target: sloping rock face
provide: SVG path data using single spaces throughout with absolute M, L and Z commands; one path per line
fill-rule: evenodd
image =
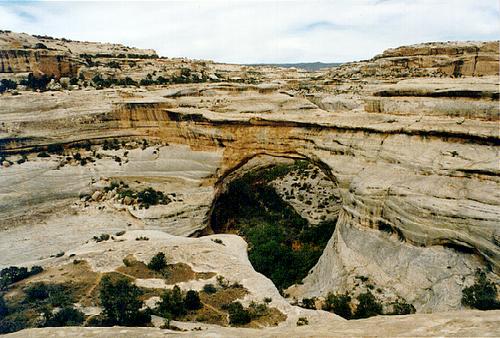
M 47 36 L 32 36 L 24 33 L 20 34 L 7 31 L 0 31 L 0 73 L 9 73 L 13 75 L 17 73 L 32 73 L 37 76 L 44 74 L 48 76 L 63 77 L 75 77 L 78 73 L 79 68 L 85 65 L 86 58 L 99 55 L 105 57 L 118 57 L 130 55 L 139 58 L 158 57 L 153 50 L 143 50 L 131 48 L 116 44 L 104 44 L 88 42 L 73 41 L 65 39 L 58 39 Z
M 389 51 L 371 61 L 346 66 L 323 73 L 307 74 L 268 68 L 260 69 L 259 83 L 228 82 L 36 93 L 23 91 L 20 95 L 3 94 L 0 98 L 0 151 L 3 162 L 0 171 L 0 213 L 2 264 L 18 264 L 55 253 L 49 244 L 62 251 L 78 246 L 104 229 L 154 229 L 185 236 L 211 233 L 211 210 L 230 182 L 246 172 L 291 160 L 304 159 L 318 167 L 316 178 L 304 178 L 303 203 L 298 199 L 289 203 L 313 223 L 322 215 L 336 214 L 336 228 L 316 266 L 302 282 L 286 291 L 291 298 L 324 297 L 330 292 L 349 292 L 354 296 L 371 289 L 378 299 L 387 303 L 403 299 L 423 313 L 462 309 L 461 290 L 472 283 L 477 268 L 487 271 L 489 278 L 498 284 L 500 268 L 500 189 L 498 158 L 498 106 L 499 102 L 498 71 L 486 59 L 498 59 L 498 42 L 412 46 Z M 120 188 L 103 189 L 115 181 L 122 181 L 136 191 L 151 186 L 169 195 L 172 203 L 141 209 L 120 197 Z M 461 67 L 461 74 L 475 77 L 455 78 L 450 65 L 461 57 L 467 66 L 478 50 L 476 66 Z M 285 177 L 273 184 L 284 200 L 289 193 L 293 178 Z M 244 79 L 249 69 L 240 66 L 212 65 L 210 69 L 226 69 Z M 326 214 L 317 211 L 319 202 L 331 197 L 335 197 Z M 402 77 L 423 75 L 448 77 L 408 79 Z M 412 66 L 396 66 L 400 57 Z M 352 78 L 340 80 L 361 73 L 363 82 Z M 54 144 L 63 148 L 53 152 Z
M 351 63 L 342 66 L 332 73 L 343 78 L 354 76 L 390 78 L 411 77 L 440 77 L 483 76 L 499 73 L 498 64 L 499 60 L 498 55 L 499 46 L 498 42 L 452 42 L 442 43 L 434 42 L 395 48 L 387 50 L 368 61 Z

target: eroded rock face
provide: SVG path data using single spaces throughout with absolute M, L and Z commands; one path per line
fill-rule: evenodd
M 498 221 L 500 217 L 498 150 L 498 76 L 498 69 L 490 66 L 498 57 L 497 42 L 462 45 L 426 45 L 391 50 L 373 60 L 314 75 L 259 67 L 258 84 L 234 82 L 173 85 L 166 87 L 93 89 L 51 93 L 22 92 L 20 96 L 2 95 L 0 99 L 0 148 L 2 159 L 0 179 L 1 250 L 6 264 L 18 264 L 72 248 L 107 229 L 157 229 L 176 235 L 198 235 L 210 230 L 210 217 L 214 202 L 232 180 L 251 168 L 301 159 L 315 164 L 320 170 L 302 175 L 285 175 L 272 184 L 281 197 L 312 224 L 330 216 L 338 217 L 335 230 L 318 262 L 301 284 L 287 290 L 291 298 L 324 297 L 330 292 L 352 292 L 353 296 L 370 289 L 383 303 L 403 299 L 422 313 L 462 309 L 461 290 L 472 283 L 477 267 L 488 271 L 489 278 L 498 284 L 500 258 Z M 123 181 L 136 190 L 150 186 L 171 196 L 173 202 L 135 211 L 133 200 L 116 197 L 117 191 L 99 193 L 91 202 L 79 194 L 93 195 L 114 181 Z M 210 69 L 224 69 L 230 74 L 247 74 L 248 68 L 231 65 L 208 65 Z M 52 154 L 48 145 L 61 144 L 64 150 Z M 105 149 L 105 143 L 117 139 L 118 149 Z M 365 77 L 363 82 L 347 78 L 357 73 Z M 459 60 L 461 76 L 475 76 L 456 79 Z M 75 160 L 76 151 L 89 160 Z M 426 75 L 434 78 L 403 79 Z M 81 150 L 83 142 L 88 142 L 87 150 Z M 46 150 L 49 157 L 37 157 Z
M 499 60 L 498 55 L 499 45 L 497 41 L 491 42 L 467 42 L 427 43 L 400 47 L 387 50 L 368 61 L 351 63 L 342 66 L 332 74 L 343 78 L 351 76 L 364 77 L 396 78 L 405 77 L 443 77 L 480 76 L 498 74 L 499 70 L 498 64 Z

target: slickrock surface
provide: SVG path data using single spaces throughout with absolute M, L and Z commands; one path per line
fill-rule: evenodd
M 89 86 L 60 91 L 6 93 L 0 96 L 0 155 L 5 159 L 0 165 L 0 266 L 19 265 L 40 260 L 43 264 L 56 265 L 64 261 L 48 258 L 59 251 L 74 252 L 96 260 L 94 266 L 113 267 L 113 260 L 121 261 L 123 253 L 151 256 L 158 245 L 187 247 L 210 251 L 199 255 L 184 248 L 170 251 L 192 267 L 234 276 L 259 299 L 271 293 L 278 307 L 289 316 L 285 324 L 262 331 L 246 329 L 211 327 L 204 331 L 181 333 L 186 336 L 271 336 L 446 335 L 499 336 L 499 312 L 466 311 L 461 304 L 462 288 L 472 284 L 477 267 L 488 270 L 488 277 L 498 285 L 500 268 L 500 207 L 498 42 L 431 43 L 389 50 L 369 61 L 353 63 L 322 72 L 310 73 L 301 70 L 216 64 L 211 62 L 155 58 L 153 51 L 142 51 L 119 46 L 69 42 L 1 33 L 0 40 L 1 77 L 15 78 L 25 71 L 51 71 L 55 65 L 38 61 L 32 45 L 41 41 L 49 48 L 42 53 L 63 53 L 60 75 L 85 74 L 86 80 L 98 73 L 140 79 L 154 70 L 168 77 L 186 68 L 209 80 L 199 83 L 119 87 L 96 90 Z M 314 178 L 305 176 L 299 184 L 307 183 L 302 194 L 308 205 L 295 198 L 289 203 L 312 223 L 320 221 L 322 215 L 338 215 L 335 232 L 316 265 L 302 283 L 287 290 L 291 298 L 282 298 L 269 280 L 254 271 L 247 259 L 245 242 L 236 236 L 227 235 L 228 247 L 222 248 L 210 242 L 210 237 L 191 238 L 175 237 L 211 233 L 210 210 L 230 181 L 255 168 L 284 162 L 301 158 L 312 162 L 319 169 Z M 348 322 L 322 311 L 308 311 L 289 305 L 289 301 L 306 297 L 325 297 L 328 293 L 352 290 L 357 294 L 367 290 L 369 284 L 382 290 L 379 296 L 388 302 L 401 298 L 414 305 L 418 315 L 395 317 L 385 316 Z M 69 335 L 91 336 L 176 335 L 180 333 L 148 328 L 27 329 L 12 336 Z M 143 209 L 105 187 L 118 180 L 136 190 L 152 187 L 167 194 L 172 202 Z M 84 245 L 92 236 L 119 231 L 152 231 L 153 241 L 146 243 L 131 241 Z M 284 199 L 295 182 L 290 175 L 273 184 Z M 25 63 L 12 64 L 14 48 L 30 53 Z M 52 145 L 63 145 L 64 152 L 49 152 L 48 158 L 36 156 Z M 295 322 L 303 310 L 311 325 L 297 328 Z M 89 65 L 79 54 L 92 54 L 103 66 Z M 139 58 L 96 55 L 110 53 L 142 54 Z M 119 60 L 122 69 L 107 67 L 104 61 Z M 359 275 L 367 277 L 368 283 L 359 283 Z M 83 164 L 73 154 L 87 158 Z M 17 164 L 24 154 L 28 161 Z

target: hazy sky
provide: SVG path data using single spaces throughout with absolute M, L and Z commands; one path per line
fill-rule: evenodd
M 370 58 L 388 48 L 408 44 L 431 41 L 466 40 L 491 40 L 500 38 L 500 6 L 498 0 L 358 0 L 302 1 L 204 1 L 122 2 L 52 2 L 0 1 L 0 29 L 81 40 L 122 43 L 131 46 L 155 49 L 160 55 L 171 57 L 181 56 L 193 58 L 239 63 L 278 62 L 340 62 Z

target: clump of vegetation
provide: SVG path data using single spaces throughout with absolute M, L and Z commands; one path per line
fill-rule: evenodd
M 110 140 L 104 140 L 103 146 L 103 150 L 119 150 L 121 147 L 121 145 L 117 138 Z
M 296 324 L 297 326 L 301 326 L 308 325 L 309 323 L 307 318 L 305 317 L 299 317 Z
M 97 242 L 108 241 L 110 239 L 110 235 L 108 234 L 102 234 L 99 236 L 94 236 L 93 239 L 94 240 Z
M 26 295 L 26 299 L 31 302 L 39 302 L 43 301 L 50 305 L 54 307 L 67 306 L 74 302 L 74 298 L 71 291 L 70 287 L 62 284 L 47 284 L 42 282 L 38 282 L 29 285 L 24 291 Z
M 217 292 L 217 291 L 216 287 L 212 284 L 205 284 L 203 287 L 203 291 L 208 294 L 212 294 Z
M 218 244 L 225 245 L 221 239 L 215 238 L 217 239 L 212 239 L 212 241 Z
M 186 294 L 184 301 L 185 307 L 188 310 L 197 310 L 203 307 L 202 303 L 201 302 L 200 297 L 198 292 L 193 290 L 189 290 Z
M 310 298 L 303 298 L 301 302 L 300 306 L 307 309 L 316 309 L 316 304 L 315 306 L 316 298 L 314 297 Z
M 370 291 L 360 294 L 357 299 L 359 303 L 354 314 L 353 318 L 358 319 L 363 318 L 367 318 L 369 317 L 383 314 L 382 310 L 382 306 L 376 299 Z
M 163 252 L 159 252 L 154 256 L 153 256 L 151 260 L 147 265 L 148 268 L 155 271 L 159 272 L 164 270 L 167 266 L 165 255 Z
M 97 89 L 108 88 L 112 86 L 139 86 L 138 82 L 129 77 L 121 78 L 120 79 L 114 78 L 104 78 L 99 74 L 92 78 L 92 82 L 95 88 Z
M 8 314 L 9 310 L 2 294 L 0 294 L 0 320 L 2 319 Z
M 329 311 L 334 313 L 346 319 L 352 319 L 352 314 L 351 308 L 350 306 L 351 298 L 348 293 L 342 294 L 334 294 L 330 292 L 327 296 L 325 302 L 323 306 L 323 310 Z
M 51 284 L 40 282 L 27 284 L 16 296 L 7 302 L 0 295 L 0 333 L 8 333 L 31 327 L 78 325 L 83 322 L 83 313 L 76 313 L 70 309 L 75 300 L 75 296 L 70 284 Z M 60 308 L 58 312 L 53 310 Z
M 392 306 L 392 311 L 386 314 L 393 315 L 406 315 L 415 313 L 415 307 L 411 304 L 406 303 L 405 301 L 399 300 L 391 304 Z
M 242 302 L 233 302 L 227 306 L 227 310 L 229 314 L 229 323 L 232 325 L 244 325 L 249 323 L 252 319 L 250 313 L 251 312 L 246 309 L 245 309 L 241 303 Z
M 144 236 L 138 236 L 140 237 L 136 237 L 136 241 L 148 241 L 149 239 L 148 237 Z
M 0 290 L 6 290 L 8 287 L 10 285 L 24 279 L 37 274 L 43 271 L 43 268 L 39 266 L 33 266 L 30 271 L 25 267 L 20 267 L 10 266 L 12 267 L 5 268 L 0 271 Z
M 27 79 L 24 79 L 20 81 L 19 85 L 24 85 L 28 88 L 35 90 L 45 91 L 47 90 L 47 86 L 54 77 L 55 76 L 50 76 L 50 77 L 44 74 L 38 77 L 36 77 L 31 73 L 30 72 Z
M 3 93 L 8 90 L 13 90 L 17 88 L 17 82 L 7 79 L 2 79 L 0 82 L 0 94 Z
M 111 182 L 109 186 L 104 188 L 105 193 L 116 189 L 119 198 L 123 199 L 127 197 L 132 200 L 131 204 L 138 203 L 140 209 L 144 208 L 147 209 L 153 205 L 166 205 L 170 203 L 171 199 L 166 195 L 162 192 L 149 187 L 140 191 L 135 191 L 130 189 L 128 185 L 122 182 Z
M 230 183 L 227 190 L 216 202 L 211 222 L 213 229 L 217 232 L 225 232 L 231 229 L 235 229 L 243 236 L 249 244 L 249 259 L 256 270 L 271 279 L 279 289 L 283 289 L 302 280 L 316 263 L 335 228 L 335 220 L 327 220 L 315 226 L 310 225 L 307 220 L 300 216 L 288 203 L 284 202 L 276 191 L 269 183 L 274 180 L 292 172 L 302 172 L 310 167 L 307 161 L 297 161 L 291 165 L 280 165 L 260 171 L 248 173 Z
M 224 306 L 224 308 L 228 311 L 229 315 L 229 323 L 236 326 L 241 325 L 249 324 L 252 320 L 257 319 L 268 314 L 269 309 L 266 303 L 260 303 L 252 301 L 249 305 L 248 308 L 244 308 L 242 304 L 238 301 L 236 301 L 231 303 Z
M 495 284 L 489 281 L 488 280 L 485 272 L 478 269 L 476 272 L 475 280 L 475 284 L 469 287 L 464 288 L 462 292 L 462 303 L 463 305 L 481 310 L 489 310 L 500 309 L 500 303 L 497 299 L 497 290 Z
M 161 297 L 161 300 L 156 310 L 163 317 L 170 319 L 174 319 L 186 314 L 187 311 L 182 293 L 179 287 L 177 285 L 171 290 L 165 290 Z
M 150 323 L 151 317 L 149 313 L 141 310 L 143 303 L 139 298 L 144 292 L 128 280 L 123 278 L 114 281 L 108 276 L 104 276 L 101 281 L 100 286 L 100 302 L 103 309 L 103 319 L 102 324 L 107 325 L 138 326 L 142 326 Z
M 81 325 L 84 321 L 85 317 L 83 313 L 76 309 L 71 306 L 65 306 L 53 314 L 49 313 L 45 325 L 47 327 L 56 327 L 73 326 L 77 326 Z

